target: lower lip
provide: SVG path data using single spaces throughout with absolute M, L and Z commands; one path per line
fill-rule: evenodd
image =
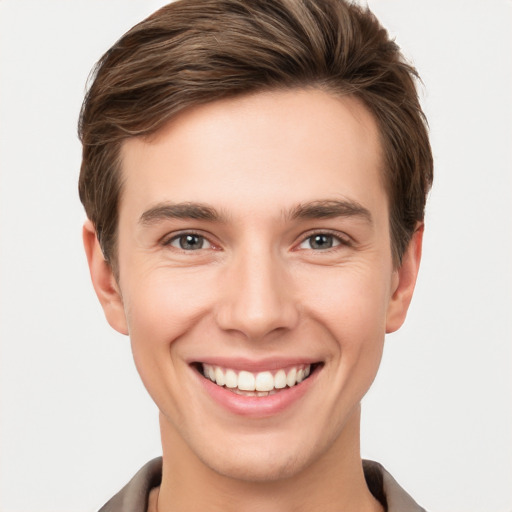
M 304 396 L 314 383 L 321 368 L 317 368 L 309 377 L 300 383 L 290 388 L 285 388 L 272 395 L 262 397 L 239 395 L 223 387 L 219 386 L 203 376 L 196 371 L 203 386 L 213 400 L 231 412 L 240 416 L 261 417 L 268 417 L 279 413 L 290 407 Z

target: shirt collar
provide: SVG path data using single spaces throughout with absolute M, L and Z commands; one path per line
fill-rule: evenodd
M 162 458 L 158 457 L 149 462 L 141 468 L 127 485 L 101 508 L 99 512 L 147 512 L 148 498 L 151 489 L 160 485 L 162 472 Z M 387 512 L 426 512 L 411 497 L 381 465 L 375 462 L 364 460 L 363 467 L 368 487 L 372 493 L 383 505 Z

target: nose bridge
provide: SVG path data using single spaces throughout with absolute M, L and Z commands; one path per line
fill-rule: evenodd
M 221 284 L 223 288 L 223 297 L 218 314 L 219 324 L 222 329 L 242 332 L 247 338 L 257 339 L 279 329 L 291 329 L 298 320 L 298 312 L 295 306 L 291 287 L 287 285 L 287 274 L 282 258 L 267 245 L 262 243 L 253 243 L 233 256 L 233 260 L 226 271 L 225 282 Z

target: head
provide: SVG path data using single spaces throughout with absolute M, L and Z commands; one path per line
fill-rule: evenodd
M 90 88 L 81 111 L 79 133 L 84 148 L 79 185 L 80 197 L 89 219 L 93 222 L 105 257 L 116 273 L 116 236 L 118 221 L 118 207 L 123 185 L 120 163 L 120 152 L 123 142 L 132 137 L 148 137 L 156 133 L 180 112 L 192 107 L 222 99 L 262 91 L 316 88 L 338 96 L 352 96 L 360 99 L 373 115 L 378 126 L 383 154 L 382 179 L 389 199 L 391 239 L 394 263 L 398 265 L 417 224 L 423 220 L 426 197 L 432 181 L 432 158 L 425 120 L 419 104 L 415 86 L 416 71 L 403 60 L 398 48 L 370 11 L 344 1 L 328 0 L 297 2 L 290 0 L 245 2 L 241 0 L 203 0 L 194 2 L 178 1 L 161 9 L 126 33 L 98 62 Z
M 144 383 L 162 412 L 162 432 L 177 459 L 195 461 L 191 476 L 207 467 L 222 475 L 260 481 L 291 477 L 319 463 L 324 471 L 357 452 L 358 404 L 378 371 L 385 332 L 396 330 L 403 322 L 412 294 L 421 252 L 421 229 L 426 195 L 432 178 L 432 161 L 425 124 L 415 91 L 413 70 L 401 58 L 398 49 L 370 12 L 338 0 L 297 1 L 181 0 L 162 9 L 124 35 L 100 61 L 82 110 L 80 128 L 84 149 L 79 191 L 90 221 L 84 233 L 95 288 L 111 326 L 130 336 L 135 361 Z M 274 395 L 242 397 L 228 389 L 263 391 L 270 381 Z

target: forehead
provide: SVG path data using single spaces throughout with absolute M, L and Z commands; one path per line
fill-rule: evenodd
M 121 151 L 123 182 L 120 213 L 129 208 L 133 215 L 140 215 L 149 205 L 161 202 L 197 202 L 210 204 L 233 213 L 250 214 L 267 210 L 281 211 L 307 201 L 345 198 L 369 205 L 375 202 L 377 196 L 385 196 L 381 181 L 381 152 L 378 130 L 372 115 L 362 103 L 353 97 L 338 97 L 315 89 L 267 92 L 218 101 L 189 109 L 179 115 L 149 139 L 135 138 L 125 141 Z

